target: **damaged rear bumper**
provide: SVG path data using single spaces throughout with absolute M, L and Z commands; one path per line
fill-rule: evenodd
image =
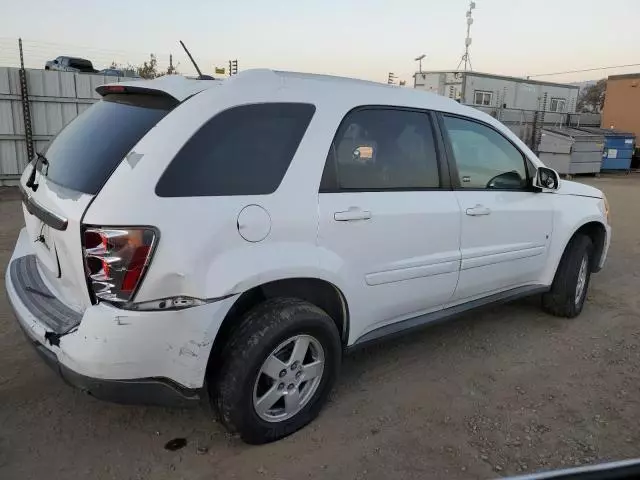
M 177 311 L 126 311 L 102 302 L 91 306 L 80 312 L 71 312 L 79 318 L 63 318 L 67 313 L 54 292 L 38 280 L 40 275 L 38 261 L 26 261 L 23 257 L 31 255 L 29 238 L 21 234 L 5 275 L 7 296 L 20 326 L 41 357 L 68 383 L 98 398 L 123 403 L 174 405 L 182 406 L 197 403 L 205 390 L 204 381 L 210 351 L 222 321 L 236 298 L 231 297 L 221 301 Z
M 166 406 L 173 407 L 189 407 L 200 404 L 202 389 L 189 389 L 183 388 L 166 379 L 148 378 L 142 379 L 114 380 L 94 378 L 80 374 L 60 363 L 55 354 L 33 338 L 29 338 L 28 334 L 25 330 L 26 335 L 40 357 L 68 384 L 96 398 L 116 403 Z

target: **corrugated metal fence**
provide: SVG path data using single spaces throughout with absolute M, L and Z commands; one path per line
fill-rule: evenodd
M 100 98 L 95 89 L 98 85 L 117 82 L 118 77 L 31 69 L 27 69 L 26 74 L 29 96 L 34 146 L 36 151 L 41 151 L 49 140 L 68 123 Z M 0 185 L 15 185 L 19 176 L 28 163 L 19 74 L 19 68 L 0 67 Z
M 535 129 L 540 129 L 544 127 L 583 126 L 600 126 L 601 117 L 600 114 L 583 113 L 561 113 L 541 111 L 517 109 L 503 109 L 473 105 L 469 105 L 493 116 L 499 120 L 512 131 L 524 142 L 530 147 L 535 150 Z

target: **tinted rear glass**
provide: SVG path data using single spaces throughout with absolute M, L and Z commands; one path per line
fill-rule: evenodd
M 314 105 L 294 103 L 266 103 L 235 107 L 220 113 L 206 122 L 182 148 L 165 171 L 157 185 L 156 192 L 159 196 L 167 197 L 249 195 L 273 193 L 282 181 L 315 110 Z
M 331 146 L 327 159 L 321 190 L 326 192 L 339 190 L 350 191 L 354 190 L 367 191 L 438 188 L 440 184 L 439 172 L 435 142 L 428 114 L 412 111 L 378 107 L 354 110 L 345 116 Z
M 76 68 L 82 71 L 93 71 L 93 67 L 91 62 L 87 60 L 82 59 L 70 58 L 69 61 L 69 66 L 73 68 Z
M 93 105 L 59 132 L 44 153 L 50 164 L 44 170 L 49 180 L 70 189 L 90 194 L 96 194 L 125 156 L 152 127 L 169 112 L 173 104 L 163 98 L 143 95 L 119 94 L 107 96 Z

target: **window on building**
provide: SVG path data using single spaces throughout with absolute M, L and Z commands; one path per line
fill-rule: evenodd
M 379 108 L 367 108 L 349 113 L 343 121 L 333 141 L 327 159 L 321 190 L 385 190 L 438 188 L 440 184 L 436 150 L 430 119 L 427 115 L 419 112 Z
M 551 98 L 549 111 L 554 112 L 564 112 L 565 110 L 566 101 L 565 99 L 557 98 Z
M 492 92 L 475 90 L 474 100 L 474 104 L 477 105 L 490 106 L 492 103 L 492 98 L 493 94 Z

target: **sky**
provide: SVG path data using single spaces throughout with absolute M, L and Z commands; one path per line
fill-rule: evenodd
M 184 40 L 204 72 L 213 73 L 214 66 L 226 66 L 229 59 L 238 59 L 240 69 L 261 67 L 332 74 L 386 82 L 388 71 L 410 84 L 417 65 L 413 58 L 425 53 L 422 70 L 451 70 L 456 68 L 464 49 L 468 0 L 263 0 L 182 0 L 111 0 L 107 1 L 75 0 L 0 0 L 0 65 L 17 65 L 17 37 L 23 37 L 26 67 L 42 68 L 45 61 L 60 55 L 80 56 L 91 59 L 97 68 L 104 68 L 113 60 L 119 63 L 140 63 L 151 53 L 156 53 L 161 66 L 168 65 L 170 52 L 180 72 L 190 74 L 195 72 L 177 41 Z M 640 15 L 640 0 L 476 0 L 470 53 L 473 70 L 505 75 L 522 76 L 598 67 L 640 63 L 640 38 L 637 34 Z M 640 72 L 640 66 L 627 68 L 538 77 L 542 80 L 570 82 L 602 78 L 610 74 Z

